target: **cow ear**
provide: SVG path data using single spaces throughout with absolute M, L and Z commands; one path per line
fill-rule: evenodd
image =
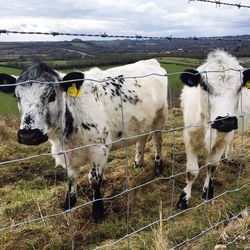
M 78 91 L 83 83 L 84 79 L 84 74 L 81 72 L 72 72 L 65 75 L 62 80 L 63 80 L 62 87 L 65 92 L 68 92 L 71 87 L 72 89 L 73 85 L 75 89 L 76 88 Z
M 186 85 L 190 87 L 198 86 L 198 84 L 199 84 L 201 80 L 201 76 L 199 72 L 193 69 L 188 69 L 184 71 L 180 76 L 181 81 Z
M 10 75 L 4 73 L 0 73 L 0 87 L 0 91 L 6 93 L 13 93 L 15 89 L 16 86 L 1 86 L 2 85 L 15 84 L 16 82 L 16 78 Z
M 242 86 L 244 86 L 249 89 L 250 89 L 250 69 L 246 69 L 248 70 L 243 71 L 243 82 Z

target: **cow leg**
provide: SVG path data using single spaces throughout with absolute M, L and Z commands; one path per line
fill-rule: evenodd
M 177 206 L 178 208 L 183 210 L 188 208 L 188 202 L 191 197 L 191 194 L 192 186 L 199 173 L 198 158 L 198 154 L 191 151 L 190 152 L 186 152 L 187 154 L 187 159 L 186 178 L 186 185 L 181 194 L 178 201 Z
M 207 170 L 207 174 L 203 188 L 203 192 L 202 197 L 204 200 L 209 200 L 213 198 L 214 191 L 213 178 L 213 174 L 215 171 L 217 167 L 217 164 L 211 164 L 213 165 L 208 165 Z
M 163 171 L 164 165 L 163 166 L 162 157 L 162 132 L 155 132 L 153 135 L 153 139 L 155 151 L 155 173 L 158 177 Z
M 77 181 L 79 174 L 79 169 L 75 169 L 69 168 L 68 171 L 68 180 L 69 178 L 68 186 L 68 190 L 66 194 L 66 199 L 64 205 L 64 209 L 65 211 L 71 209 L 76 204 L 77 200 Z
M 102 177 L 103 173 L 103 168 L 107 162 L 107 161 L 109 150 L 107 147 L 103 148 L 97 147 L 93 147 L 90 151 L 90 156 L 89 160 L 90 160 L 91 169 L 88 176 L 89 178 L 90 183 L 93 190 L 93 195 L 92 212 L 92 216 L 95 222 L 97 223 L 103 218 L 104 214 L 104 207 L 101 192 Z
M 179 200 L 177 204 L 177 208 L 182 209 L 187 209 L 188 207 L 188 202 L 191 197 L 191 194 L 192 186 L 199 173 L 198 157 L 198 153 L 200 148 L 202 145 L 202 135 L 203 137 L 202 129 L 201 129 L 190 132 L 188 130 L 184 130 L 184 136 L 186 155 L 187 159 L 186 172 L 186 185 L 181 194 L 179 198 Z M 196 136 L 198 136 L 200 140 L 196 140 Z
M 225 158 L 229 160 L 232 158 L 233 146 L 233 141 L 232 139 L 226 147 L 225 152 Z
M 224 146 L 216 148 L 216 147 L 211 150 L 211 154 L 210 156 L 211 162 L 216 162 L 213 164 L 209 164 L 208 158 L 207 161 L 208 166 L 207 169 L 207 175 L 204 184 L 203 189 L 203 193 L 202 198 L 205 200 L 209 200 L 213 198 L 214 190 L 213 179 L 213 175 L 219 163 L 218 161 L 220 160 L 225 148 Z
M 144 137 L 140 139 L 140 140 L 136 142 L 136 150 L 134 166 L 137 167 L 141 167 L 143 165 L 144 155 L 146 140 L 147 140 L 147 136 Z

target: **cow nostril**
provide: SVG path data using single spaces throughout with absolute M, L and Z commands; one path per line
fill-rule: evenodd
M 20 129 L 18 132 L 18 142 L 22 144 L 31 145 L 37 145 L 47 141 L 48 140 L 48 136 L 38 129 L 24 130 L 26 129 Z

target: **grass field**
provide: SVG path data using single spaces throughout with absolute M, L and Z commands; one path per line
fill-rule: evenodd
M 54 160 L 50 157 L 41 157 L 32 160 L 0 166 L 0 228 L 21 222 L 60 212 L 64 199 L 64 194 L 67 187 L 65 172 L 60 168 L 54 168 Z M 249 188 L 242 190 L 239 194 L 239 201 L 237 206 L 235 205 L 236 195 L 230 193 L 218 199 L 212 204 L 208 204 L 179 216 L 175 219 L 163 224 L 161 230 L 163 237 L 159 239 L 159 225 L 147 229 L 131 238 L 131 249 L 166 249 L 154 247 L 159 241 L 172 246 L 194 236 L 211 225 L 236 213 L 250 205 Z M 125 195 L 105 203 L 105 219 L 101 224 L 94 224 L 91 218 L 91 206 L 85 206 L 73 212 L 73 232 L 76 249 L 92 249 L 96 246 L 109 243 L 125 235 L 127 204 L 127 196 Z M 174 207 L 185 182 L 185 176 L 182 175 L 173 180 L 157 181 L 136 190 L 130 193 L 130 208 L 129 231 L 134 231 L 159 218 L 160 201 L 162 201 L 162 212 L 163 219 L 179 211 Z M 17 245 L 21 249 L 70 249 L 71 243 L 69 226 L 72 222 L 69 215 L 64 215 L 5 231 L 0 234 L 0 249 L 9 250 L 15 249 Z M 0 120 L 0 162 L 50 151 L 48 143 L 38 147 L 22 146 L 16 142 L 16 131 L 18 127 L 18 120 L 8 118 Z M 103 188 L 104 197 L 110 197 L 122 191 L 125 186 L 125 150 L 111 152 L 105 173 L 105 180 Z M 177 173 L 185 171 L 185 156 L 182 131 L 175 132 L 175 143 L 173 143 L 173 133 L 164 134 L 164 162 L 166 166 L 162 176 L 169 176 L 172 172 Z M 147 145 L 144 166 L 140 169 L 133 169 L 134 147 L 128 148 L 128 157 L 129 187 L 134 187 L 154 179 L 153 168 L 154 153 L 151 140 Z M 227 190 L 236 188 L 239 168 L 239 157 L 234 157 L 235 161 L 230 163 L 222 162 L 215 176 L 215 196 Z M 236 231 L 229 232 L 226 240 L 222 239 L 223 226 L 222 226 L 180 249 L 213 249 L 214 245 L 234 238 Z M 92 193 L 87 178 L 88 169 L 85 165 L 81 171 L 78 189 L 78 205 L 92 200 Z M 201 197 L 205 171 L 201 171 L 193 190 L 193 197 L 189 206 L 195 206 L 203 201 Z M 244 158 L 240 186 L 249 181 L 250 175 L 249 161 L 250 157 L 248 153 Z M 182 126 L 181 112 L 175 109 L 171 118 L 165 128 Z M 250 243 L 249 240 L 239 240 L 236 244 L 243 247 L 235 248 L 235 243 L 231 249 L 243 249 Z M 249 133 L 247 133 L 244 140 L 244 152 L 248 151 L 250 146 Z M 126 249 L 127 240 L 115 245 L 112 249 Z M 235 156 L 240 153 L 240 137 L 236 139 Z M 247 223 L 243 225 L 238 233 L 245 233 L 250 223 L 249 219 Z M 206 158 L 202 152 L 200 164 L 204 164 Z
M 112 243 L 126 234 L 127 194 L 105 202 L 105 218 L 101 224 L 94 224 L 91 218 L 91 206 L 85 206 L 78 209 L 73 213 L 73 219 L 68 215 L 59 216 L 0 232 L 0 249 L 6 250 L 21 249 L 71 249 L 70 233 L 74 235 L 75 249 L 92 249 L 96 246 Z M 0 166 L 0 229 L 21 222 L 26 221 L 61 212 L 67 186 L 65 171 L 59 167 L 55 169 L 53 157 L 42 157 Z M 188 211 L 167 222 L 150 227 L 134 236 L 130 240 L 131 249 L 146 249 L 164 250 L 175 245 L 200 233 L 212 225 L 239 212 L 250 205 L 249 187 L 239 192 L 239 198 L 236 206 L 236 193 L 229 193 L 211 203 L 202 206 L 197 209 Z M 185 175 L 181 175 L 173 180 L 159 180 L 131 192 L 129 197 L 130 203 L 129 233 L 159 219 L 159 209 L 163 219 L 180 211 L 174 207 L 185 184 Z M 0 162 L 16 159 L 51 151 L 48 143 L 36 147 L 17 144 L 16 135 L 19 124 L 16 107 L 10 105 L 15 104 L 15 97 L 0 95 L 0 110 L 2 115 L 0 119 Z M 222 161 L 215 175 L 215 195 L 237 187 L 239 167 L 242 162 L 242 172 L 239 181 L 240 186 L 250 181 L 250 157 L 249 153 L 250 145 L 250 130 L 244 136 L 243 145 L 244 157 L 241 163 L 240 153 L 241 136 L 237 137 L 235 141 L 234 161 Z M 227 249 L 247 249 L 250 245 L 250 214 L 239 220 L 229 228 L 230 223 L 220 226 L 178 249 L 212 250 L 217 243 L 227 243 L 238 235 L 246 235 L 238 240 Z M 185 171 L 186 158 L 182 133 L 181 130 L 174 133 L 164 133 L 163 159 L 165 166 L 163 176 L 168 176 Z M 106 168 L 103 189 L 103 197 L 110 197 L 123 191 L 125 187 L 125 178 L 126 154 L 125 149 L 111 152 Z M 128 148 L 128 184 L 130 188 L 140 185 L 154 179 L 153 168 L 153 161 L 154 157 L 152 141 L 148 141 L 146 149 L 144 166 L 139 169 L 133 169 L 134 153 L 134 147 Z M 78 204 L 83 204 L 92 200 L 92 192 L 87 179 L 88 166 L 83 166 L 78 184 Z M 193 188 L 193 196 L 189 206 L 194 207 L 202 202 L 201 198 L 203 182 L 205 178 L 205 170 L 202 170 Z M 179 100 L 179 92 L 181 87 L 178 74 L 169 77 L 172 95 L 172 102 L 178 106 Z M 181 110 L 176 108 L 170 111 L 170 118 L 165 128 L 175 128 L 183 125 Z M 170 73 L 182 71 L 193 65 L 178 65 L 165 63 L 161 65 Z M 104 249 L 127 249 L 127 240 L 123 240 L 113 246 Z M 0 68 L 11 74 L 18 74 L 17 69 Z M 205 154 L 201 151 L 200 165 L 205 164 Z

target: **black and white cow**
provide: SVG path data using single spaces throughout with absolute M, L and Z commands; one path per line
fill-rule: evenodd
M 224 151 L 226 146 L 233 140 L 234 132 L 238 127 L 238 107 L 241 90 L 250 78 L 249 70 L 243 71 L 236 58 L 221 50 L 217 50 L 209 53 L 206 62 L 196 69 L 187 70 L 181 74 L 181 80 L 186 86 L 183 88 L 181 96 L 181 103 L 184 119 L 184 124 L 188 127 L 184 131 L 184 138 L 187 160 L 187 166 L 186 185 L 181 194 L 178 202 L 177 207 L 181 209 L 186 209 L 190 198 L 192 185 L 199 173 L 198 158 L 198 154 L 201 148 L 205 148 L 207 152 L 207 158 L 206 163 L 208 164 L 207 173 L 203 189 L 203 197 L 206 201 L 212 198 L 214 189 L 212 178 L 217 165 Z M 207 121 L 213 121 L 211 124 Z
M 51 150 L 53 154 L 57 154 L 63 150 L 69 150 L 83 145 L 94 144 L 98 145 L 66 152 L 66 161 L 64 155 L 54 155 L 56 165 L 67 166 L 70 183 L 65 206 L 66 211 L 76 203 L 76 185 L 79 174 L 79 168 L 87 162 L 90 164 L 89 180 L 94 192 L 94 200 L 101 198 L 100 185 L 101 187 L 103 169 L 107 161 L 110 150 L 136 144 L 135 166 L 141 166 L 143 162 L 144 149 L 147 137 L 146 135 L 128 140 L 121 140 L 122 138 L 131 137 L 152 131 L 163 129 L 167 115 L 168 106 L 167 101 L 167 84 L 166 72 L 155 59 L 153 59 L 102 71 L 96 67 L 86 72 L 73 72 L 63 76 L 63 84 L 53 84 L 61 80 L 59 74 L 43 63 L 36 63 L 23 71 L 17 80 L 10 75 L 0 74 L 0 83 L 16 83 L 30 81 L 28 83 L 10 87 L 0 88 L 3 91 L 8 92 L 15 91 L 21 118 L 21 124 L 18 133 L 18 141 L 23 144 L 30 145 L 38 145 L 49 140 L 51 144 Z M 158 173 L 162 171 L 162 132 L 153 132 L 153 139 L 155 150 L 155 168 Z M 93 216 L 96 221 L 103 217 L 103 201 L 99 200 L 93 203 Z M 142 78 L 135 78 L 142 75 L 151 75 Z M 104 82 L 97 82 L 86 79 L 95 79 Z M 163 75 L 165 77 L 152 75 L 152 73 Z M 112 141 L 119 141 L 111 145 Z

